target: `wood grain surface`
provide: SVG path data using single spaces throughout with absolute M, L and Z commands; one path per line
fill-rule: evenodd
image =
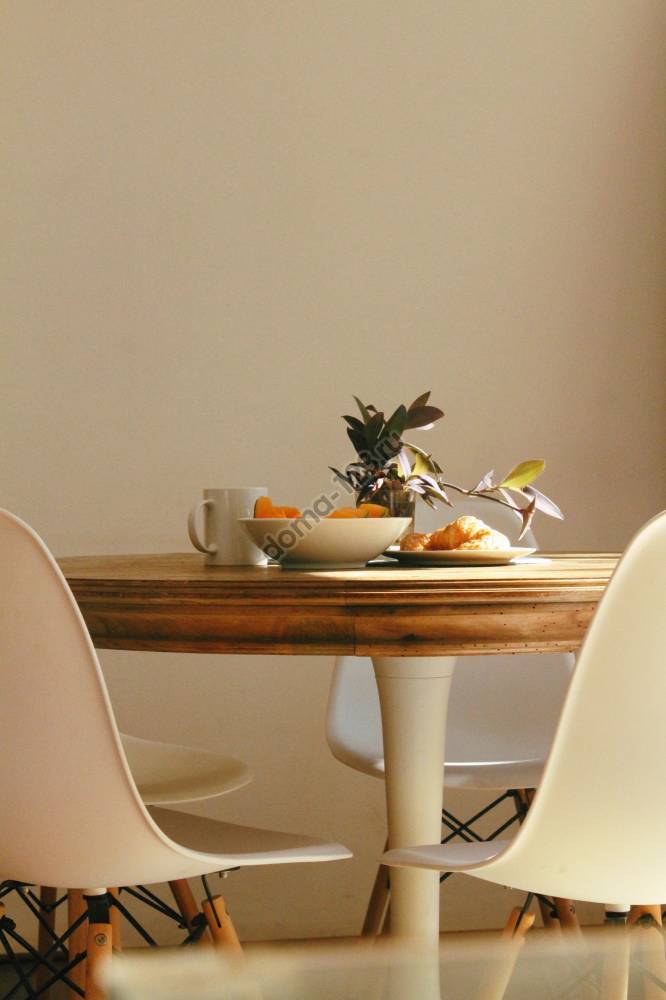
M 387 562 L 356 570 L 283 570 L 279 567 L 206 567 L 201 556 L 189 554 L 66 557 L 58 560 L 78 602 L 96 646 L 123 649 L 235 653 L 311 654 L 368 653 L 423 655 L 575 650 L 579 644 L 619 557 L 612 553 L 540 553 L 536 561 L 493 567 L 413 568 Z

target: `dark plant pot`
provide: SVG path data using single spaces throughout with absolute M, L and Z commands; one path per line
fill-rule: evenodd
M 414 532 L 415 502 L 415 495 L 411 490 L 406 490 L 400 481 L 388 480 L 372 497 L 372 502 L 386 506 L 391 517 L 409 517 L 412 521 L 403 534 Z

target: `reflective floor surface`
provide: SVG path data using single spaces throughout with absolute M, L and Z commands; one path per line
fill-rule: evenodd
M 659 1000 L 666 1000 L 666 963 L 663 933 L 652 924 L 628 928 L 609 927 L 568 936 L 560 932 L 534 930 L 524 939 L 501 939 L 499 934 L 468 935 L 443 938 L 439 950 L 421 950 L 415 945 L 394 946 L 383 939 L 372 945 L 360 940 L 334 946 L 279 946 L 254 949 L 242 960 L 229 961 L 209 947 L 118 956 L 106 972 L 111 1000 L 537 1000 Z

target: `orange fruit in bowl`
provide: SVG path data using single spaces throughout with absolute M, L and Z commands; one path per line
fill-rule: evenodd
M 272 499 L 266 496 L 256 499 L 254 510 L 254 518 L 293 518 L 301 516 L 301 511 L 295 507 L 274 505 Z
M 357 509 L 359 513 L 357 516 L 370 517 L 385 517 L 389 516 L 389 512 L 387 508 L 382 505 L 371 503 L 361 503 Z
M 270 517 L 274 516 L 273 512 L 274 508 L 272 501 L 269 497 L 263 496 L 256 499 L 254 510 L 254 518 Z
M 275 505 L 270 497 L 264 496 L 255 501 L 254 518 L 297 518 L 303 515 L 299 508 L 286 505 Z M 326 517 L 336 519 L 389 517 L 389 510 L 382 505 L 371 503 L 363 503 L 356 507 L 341 507 L 332 512 Z
M 376 504 L 368 503 L 364 503 L 355 508 L 351 507 L 343 507 L 335 510 L 327 517 L 336 519 L 355 518 L 367 518 L 386 517 L 389 513 L 386 507 Z

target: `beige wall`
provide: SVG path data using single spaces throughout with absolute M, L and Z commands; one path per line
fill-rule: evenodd
M 666 7 L 661 0 L 409 0 L 217 2 L 213 0 L 7 0 L 1 7 L 5 214 L 0 503 L 31 521 L 58 553 L 186 549 L 185 512 L 202 487 L 262 483 L 282 501 L 304 502 L 326 485 L 328 464 L 348 458 L 341 421 L 352 392 L 390 406 L 430 387 L 448 414 L 431 439 L 450 476 L 465 480 L 531 455 L 549 459 L 543 486 L 564 505 L 568 520 L 539 526 L 547 546 L 618 548 L 644 519 L 664 505 L 664 268 L 666 147 L 664 143 Z M 322 730 L 329 660 L 103 654 L 103 660 L 121 723 L 126 729 L 235 752 L 257 767 L 256 783 L 210 813 L 338 837 L 357 853 L 352 864 L 234 875 L 229 890 L 243 935 L 257 937 L 347 933 L 356 929 L 383 834 L 382 787 L 337 765 L 327 754 Z M 506 892 L 460 884 L 448 895 L 447 925 L 497 924 L 506 910 Z

